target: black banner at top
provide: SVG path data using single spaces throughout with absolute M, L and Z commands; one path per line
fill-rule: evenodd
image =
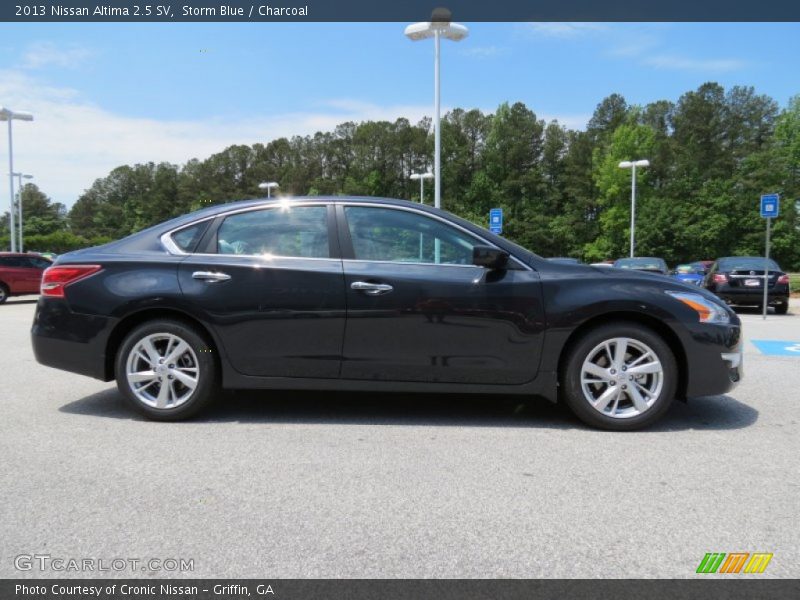
M 225 2 L 202 0 L 156 0 L 109 0 L 105 1 L 43 0 L 28 2 L 18 1 L 0 4 L 0 20 L 8 22 L 332 22 L 406 22 L 431 20 L 432 9 L 443 6 L 451 11 L 453 20 L 472 22 L 530 21 L 535 22 L 580 21 L 658 21 L 693 22 L 800 21 L 800 3 L 796 0 L 763 0 L 758 2 L 731 0 L 660 0 L 652 2 L 634 2 L 630 0 L 322 0 L 229 0 Z

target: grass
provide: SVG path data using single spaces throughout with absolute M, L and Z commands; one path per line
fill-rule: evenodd
M 796 294 L 800 294 L 800 273 L 789 273 L 790 285 L 790 290 Z

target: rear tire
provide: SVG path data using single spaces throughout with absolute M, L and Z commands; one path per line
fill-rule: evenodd
M 218 378 L 212 348 L 203 335 L 194 328 L 178 320 L 156 320 L 147 322 L 133 329 L 126 337 L 118 350 L 115 363 L 115 371 L 118 388 L 130 405 L 136 410 L 151 419 L 162 421 L 175 421 L 188 418 L 196 414 L 212 401 L 218 389 Z
M 781 315 L 786 315 L 788 312 L 789 305 L 788 300 L 787 302 L 783 302 L 775 306 L 775 310 L 776 314 Z
M 8 288 L 5 284 L 1 283 L 0 284 L 0 305 L 4 303 L 5 303 L 8 298 L 10 293 Z
M 661 336 L 647 327 L 631 322 L 619 322 L 599 326 L 588 331 L 571 346 L 560 376 L 563 399 L 577 417 L 590 426 L 602 429 L 622 431 L 636 430 L 652 425 L 666 413 L 676 394 L 679 372 L 674 354 Z

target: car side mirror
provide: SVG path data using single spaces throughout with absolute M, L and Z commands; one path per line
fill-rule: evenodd
M 479 266 L 494 270 L 500 270 L 505 269 L 509 258 L 509 253 L 503 250 L 489 246 L 475 246 L 473 249 L 473 264 Z

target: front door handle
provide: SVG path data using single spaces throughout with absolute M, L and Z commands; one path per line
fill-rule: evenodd
M 211 283 L 227 281 L 231 279 L 231 276 L 225 273 L 220 272 L 200 271 L 195 271 L 192 275 L 193 279 L 205 281 Z
M 350 286 L 352 290 L 363 291 L 366 295 L 375 296 L 393 292 L 393 287 L 388 284 L 373 283 L 360 281 L 355 281 Z

